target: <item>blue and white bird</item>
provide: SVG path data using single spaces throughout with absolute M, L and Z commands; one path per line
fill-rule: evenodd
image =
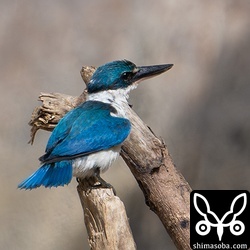
M 17 186 L 21 189 L 33 189 L 41 186 L 50 187 L 64 186 L 70 182 L 73 176 L 80 178 L 89 178 L 93 176 L 99 177 L 100 172 L 105 172 L 120 154 L 121 146 L 128 136 L 131 129 L 131 125 L 123 109 L 123 105 L 128 105 L 127 101 L 129 92 L 137 87 L 138 83 L 143 80 L 160 74 L 170 69 L 174 65 L 170 64 L 137 67 L 134 63 L 126 60 L 120 60 L 105 64 L 97 68 L 90 81 L 87 87 L 88 93 L 88 97 L 86 101 L 67 113 L 59 122 L 53 131 L 48 141 L 44 155 L 39 158 L 41 162 L 41 167 L 29 177 Z

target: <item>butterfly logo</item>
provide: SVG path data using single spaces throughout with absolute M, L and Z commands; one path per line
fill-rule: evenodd
M 202 195 L 198 193 L 195 193 L 193 199 L 193 203 L 196 210 L 203 218 L 203 219 L 196 223 L 195 229 L 198 234 L 202 236 L 208 235 L 212 227 L 217 228 L 217 233 L 219 241 L 221 242 L 225 227 L 229 227 L 231 233 L 236 236 L 243 234 L 245 230 L 245 226 L 243 222 L 236 218 L 243 212 L 246 207 L 247 203 L 247 197 L 246 193 L 238 194 L 233 200 L 230 207 L 230 210 L 225 213 L 220 220 L 214 212 L 210 210 L 210 205 L 206 198 Z M 239 210 L 240 200 L 243 199 L 243 204 Z M 200 206 L 201 207 L 197 206 L 199 201 Z M 235 204 L 238 203 L 236 208 Z

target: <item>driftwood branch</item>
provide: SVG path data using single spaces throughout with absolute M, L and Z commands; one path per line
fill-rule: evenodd
M 118 197 L 114 195 L 112 188 L 101 188 L 95 189 L 85 180 L 80 180 L 79 184 L 77 188 L 80 200 L 83 208 L 85 224 L 87 229 L 88 235 L 88 241 L 91 249 L 101 250 L 102 249 L 115 250 L 119 249 L 124 250 L 132 250 L 136 249 L 136 248 L 128 221 L 124 205 Z
M 163 141 L 156 137 L 152 132 L 131 109 L 127 113 L 132 124 L 132 132 L 128 141 L 125 142 L 122 148 L 122 156 L 132 172 L 144 194 L 146 203 L 158 216 L 178 249 L 190 249 L 189 243 L 190 231 L 190 221 L 189 210 L 190 206 L 189 199 L 191 188 L 182 175 L 177 171 L 165 145 Z
M 151 129 L 146 126 L 143 122 L 129 106 L 123 106 L 132 124 L 132 130 L 130 135 L 123 145 L 121 154 L 137 181 L 145 196 L 146 203 L 158 216 L 178 249 L 190 249 L 189 242 L 190 228 L 189 203 L 190 187 L 181 174 L 177 171 L 165 145 L 163 141 L 154 135 Z M 83 207 L 85 214 L 85 223 L 88 230 L 90 246 L 94 249 L 114 249 L 102 243 L 107 241 L 99 234 L 105 232 L 105 237 L 110 234 L 106 232 L 108 227 L 104 229 L 102 226 L 109 222 L 104 220 L 101 227 L 92 225 L 99 225 L 98 222 L 108 218 L 105 215 L 108 206 L 105 205 L 107 200 L 102 197 L 112 197 L 112 199 L 117 199 L 109 189 L 98 189 L 91 191 L 82 185 L 86 182 L 81 181 L 78 187 L 78 191 Z M 86 99 L 86 90 L 78 97 L 74 97 L 61 94 L 46 94 L 42 93 L 39 98 L 43 102 L 42 106 L 35 109 L 29 124 L 32 126 L 31 135 L 31 143 L 33 142 L 35 134 L 38 129 L 52 130 L 63 115 L 70 110 Z M 95 70 L 95 67 L 83 67 L 81 74 L 86 84 Z M 128 227 L 125 231 L 130 232 L 127 222 L 125 210 L 123 220 Z M 135 246 L 133 242 L 132 235 L 128 233 L 128 238 L 130 238 L 131 245 Z M 91 211 L 92 220 L 88 220 L 87 211 Z M 96 206 L 97 202 L 103 203 L 103 206 Z M 114 223 L 112 228 L 118 230 Z M 119 249 L 134 249 L 132 248 L 120 248 L 116 246 Z M 94 213 L 98 217 L 92 216 Z M 94 230 L 91 233 L 90 228 Z

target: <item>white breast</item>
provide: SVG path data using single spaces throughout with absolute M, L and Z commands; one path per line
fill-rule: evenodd
M 127 101 L 128 97 L 128 93 L 129 93 L 131 89 L 133 89 L 137 87 L 136 83 L 135 85 L 132 85 L 125 89 L 110 90 L 102 91 L 97 93 L 93 93 L 88 95 L 88 100 L 99 101 L 110 104 L 116 109 L 117 113 L 118 114 L 110 114 L 113 116 L 127 118 L 123 108 L 124 104 L 126 106 L 128 106 L 128 102 Z
M 102 173 L 108 170 L 112 163 L 116 160 L 120 153 L 121 145 L 113 147 L 111 149 L 107 150 L 103 150 L 96 153 L 91 154 L 88 156 L 83 157 L 75 159 L 73 162 L 73 176 L 80 178 L 84 178 L 92 176 L 95 172 L 98 167 Z

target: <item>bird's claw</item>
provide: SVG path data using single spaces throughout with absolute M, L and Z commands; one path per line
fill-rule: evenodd
M 94 176 L 92 176 L 94 177 L 89 179 L 92 189 L 93 188 L 107 188 L 112 189 L 115 196 L 116 196 L 116 191 L 113 186 L 109 183 L 108 183 L 98 175 Z
M 104 180 L 98 175 L 94 175 L 89 178 L 86 179 L 76 178 L 76 181 L 83 186 L 85 186 L 85 188 L 83 189 L 87 190 L 87 189 L 91 191 L 92 189 L 105 188 L 112 189 L 113 192 L 116 197 L 116 191 L 113 186 L 109 183 L 108 183 Z

